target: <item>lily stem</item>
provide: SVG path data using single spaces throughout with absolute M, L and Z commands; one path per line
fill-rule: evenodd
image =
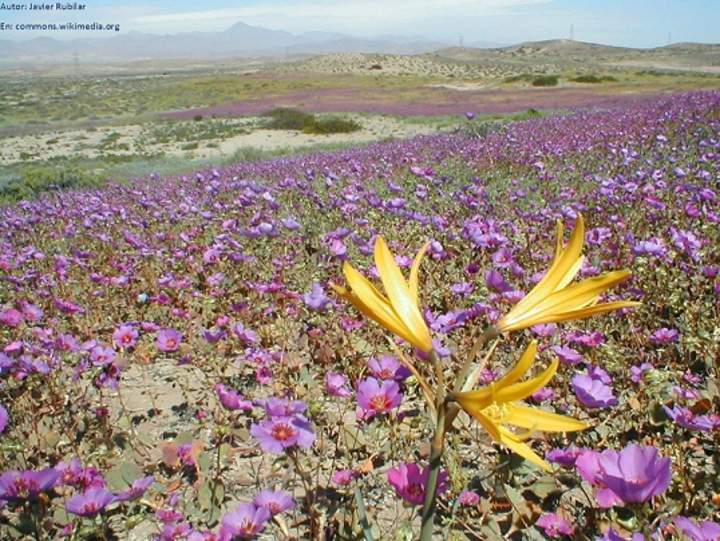
M 444 400 L 439 405 L 437 412 L 437 420 L 434 434 L 431 442 L 429 472 L 426 488 L 422 514 L 422 523 L 420 541 L 431 541 L 433 533 L 436 504 L 437 483 L 441 465 L 444 446 L 445 428 L 445 405 Z

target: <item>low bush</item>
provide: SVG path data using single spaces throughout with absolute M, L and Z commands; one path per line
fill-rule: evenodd
M 537 87 L 541 87 L 556 86 L 559 81 L 558 76 L 554 75 L 544 75 L 533 78 L 531 85 Z

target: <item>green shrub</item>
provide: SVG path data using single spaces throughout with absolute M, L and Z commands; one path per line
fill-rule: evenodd
M 61 190 L 73 188 L 83 188 L 96 187 L 100 185 L 101 179 L 95 174 L 89 171 L 83 170 L 71 164 L 66 164 L 57 167 L 47 166 L 28 167 L 0 187 L 0 201 L 8 202 L 33 198 L 44 192 L 55 190 Z
M 582 74 L 570 80 L 573 82 L 594 84 L 606 82 L 615 82 L 618 80 L 614 77 L 610 76 L 598 76 L 594 74 Z
M 316 134 L 325 134 L 348 133 L 354 132 L 362 129 L 362 126 L 353 120 L 349 119 L 345 119 L 338 117 L 330 117 L 322 119 L 317 119 L 303 130 L 305 133 Z
M 311 114 L 306 113 L 292 108 L 275 108 L 261 115 L 271 118 L 265 127 L 269 129 L 300 130 L 304 130 L 312 125 L 315 121 L 315 117 Z
M 309 134 L 322 134 L 349 133 L 359 130 L 363 127 L 353 120 L 336 117 L 317 118 L 315 115 L 289 108 L 277 108 L 262 114 L 270 119 L 264 127 L 271 129 L 296 130 Z
M 532 86 L 539 87 L 555 86 L 559 83 L 558 76 L 554 75 L 544 75 L 536 77 L 532 80 Z

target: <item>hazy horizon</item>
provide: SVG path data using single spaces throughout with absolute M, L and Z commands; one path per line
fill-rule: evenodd
M 17 30 L 0 32 L 0 38 L 21 41 L 42 37 L 64 40 L 81 38 L 106 37 L 133 32 L 168 35 L 194 31 L 207 32 L 223 31 L 240 22 L 253 26 L 299 34 L 306 32 L 335 32 L 358 37 L 373 38 L 384 35 L 415 36 L 452 45 L 486 42 L 509 45 L 526 41 L 572 38 L 576 40 L 610 45 L 648 48 L 681 42 L 720 43 L 720 26 L 712 23 L 720 19 L 720 5 L 699 1 L 680 2 L 641 0 L 626 2 L 607 0 L 601 2 L 562 0 L 395 0 L 391 3 L 384 0 L 348 0 L 342 3 L 328 0 L 254 0 L 243 2 L 216 0 L 204 2 L 201 9 L 195 9 L 197 2 L 182 0 L 170 3 L 156 0 L 98 1 L 86 0 L 87 9 L 41 12 L 0 10 L 0 23 L 54 23 L 63 22 L 120 24 L 120 32 L 61 31 L 41 31 Z M 382 21 L 377 19 L 376 13 L 383 13 Z

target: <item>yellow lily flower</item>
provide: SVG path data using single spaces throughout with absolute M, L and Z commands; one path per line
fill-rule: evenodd
M 555 257 L 548 271 L 536 286 L 505 315 L 495 326 L 502 332 L 509 332 L 526 328 L 543 323 L 560 322 L 588 317 L 622 308 L 639 306 L 641 303 L 629 301 L 619 301 L 596 304 L 600 295 L 606 290 L 627 279 L 632 274 L 628 271 L 614 271 L 569 285 L 581 268 L 584 259 L 581 253 L 584 241 L 585 230 L 583 217 L 579 215 L 567 246 L 562 248 L 563 225 L 559 221 L 557 227 L 557 240 Z
M 373 284 L 347 262 L 343 263 L 343 270 L 349 289 L 331 284 L 336 293 L 351 303 L 361 312 L 404 340 L 426 353 L 431 352 L 433 345 L 429 330 L 418 306 L 418 273 L 421 260 L 429 245 L 425 244 L 417 254 L 412 265 L 408 283 L 405 279 L 386 243 L 382 237 L 378 237 L 375 242 L 374 257 L 387 297 L 380 292 Z
M 525 443 L 532 431 L 561 432 L 579 431 L 588 428 L 587 424 L 579 420 L 523 405 L 519 401 L 528 397 L 548 383 L 557 371 L 559 362 L 556 357 L 547 369 L 538 376 L 519 383 L 516 382 L 529 370 L 537 351 L 537 341 L 533 341 L 527 348 L 516 365 L 502 378 L 479 390 L 449 393 L 449 396 L 459 404 L 461 408 L 480 423 L 493 439 L 529 461 L 546 470 L 550 469 L 549 465 Z M 509 425 L 525 429 L 526 434 L 520 434 L 510 430 L 502 425 Z

